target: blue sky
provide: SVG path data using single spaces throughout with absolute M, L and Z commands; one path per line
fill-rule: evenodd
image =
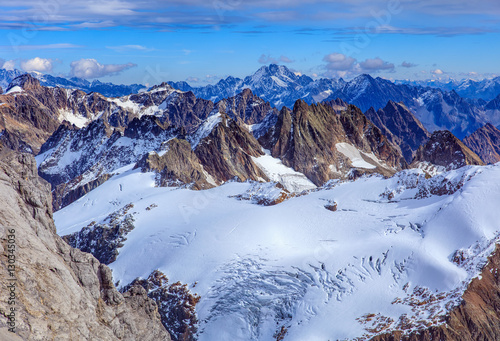
M 123 0 L 102 1 L 86 0 L 19 0 L 15 2 L 0 1 L 0 67 L 37 71 L 68 77 L 75 76 L 109 82 L 155 84 L 168 80 L 186 80 L 193 85 L 212 83 L 229 75 L 243 77 L 270 63 L 284 64 L 291 69 L 315 77 L 343 77 L 348 79 L 362 73 L 393 79 L 436 79 L 489 78 L 500 74 L 500 0 L 334 0 L 328 1 L 298 0 L 184 0 L 159 1 Z

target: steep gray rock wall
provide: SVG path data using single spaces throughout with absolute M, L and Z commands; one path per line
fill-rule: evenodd
M 5 150 L 0 152 L 0 232 L 0 295 L 5 296 L 0 298 L 0 339 L 5 340 L 99 340 L 171 340 L 161 323 L 156 304 L 148 298 L 145 290 L 140 286 L 131 287 L 128 291 L 122 294 L 117 291 L 112 282 L 111 270 L 106 266 L 101 264 L 91 255 L 71 247 L 57 236 L 52 218 L 50 187 L 45 181 L 38 177 L 34 158 L 27 154 L 20 154 Z M 8 333 L 8 315 L 11 307 L 15 307 L 15 334 Z M 8 254 L 15 254 L 15 281 L 8 273 Z M 8 285 L 15 283 L 15 303 L 9 306 L 7 297 Z M 8 253 L 10 244 L 15 244 L 15 252 Z M 9 243 L 14 237 L 15 243 Z

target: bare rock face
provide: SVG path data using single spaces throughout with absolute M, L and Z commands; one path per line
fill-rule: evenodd
M 233 97 L 222 100 L 215 104 L 220 108 L 220 111 L 226 112 L 229 116 L 237 121 L 237 122 L 251 125 L 260 123 L 269 115 L 277 115 L 278 113 L 277 109 L 271 107 L 270 103 L 253 94 L 250 89 L 246 88 L 240 93 Z
M 229 118 L 226 114 L 221 113 L 221 122 L 214 127 L 210 133 L 199 142 L 194 151 L 204 168 L 219 184 L 226 181 L 236 178 L 242 181 L 249 179 L 254 180 L 269 180 L 263 172 L 253 161 L 251 157 L 257 157 L 263 155 L 259 142 L 247 130 L 243 128 L 234 120 Z
M 496 250 L 489 259 L 488 263 L 484 268 L 480 276 L 472 281 L 463 296 L 463 302 L 451 312 L 447 318 L 446 323 L 440 326 L 414 332 L 408 335 L 398 332 L 376 336 L 371 341 L 485 341 L 500 340 L 500 246 L 497 245 Z
M 427 142 L 430 136 L 430 134 L 410 110 L 402 103 L 396 103 L 390 100 L 385 107 L 376 111 L 371 107 L 365 114 L 382 132 L 391 142 L 400 147 L 403 155 L 408 163 L 412 162 L 415 153 L 419 146 Z
M 500 161 L 500 130 L 488 123 L 464 139 L 463 143 L 479 156 L 484 163 L 490 164 L 495 163 Z
M 27 88 L 19 95 L 5 94 L 0 96 L 0 127 L 0 131 L 4 131 L 0 139 L 3 145 L 9 148 L 25 152 L 30 152 L 37 153 L 44 141 L 57 129 L 59 122 L 56 115 L 42 102 L 30 94 L 34 91 L 40 91 L 42 88 L 37 80 L 27 74 L 17 78 L 18 81 L 11 87 L 16 86 L 20 89 L 24 86 Z
M 447 170 L 456 169 L 468 165 L 484 165 L 481 159 L 463 143 L 449 131 L 435 131 L 432 135 L 428 142 L 417 150 L 416 155 L 412 163 L 412 167 L 417 167 L 419 162 L 424 162 L 443 167 Z
M 182 284 L 179 282 L 169 283 L 168 279 L 160 270 L 155 270 L 149 275 L 147 279 L 136 279 L 123 289 L 127 290 L 131 287 L 139 285 L 148 292 L 148 296 L 158 304 L 161 318 L 163 325 L 168 329 L 173 341 L 195 341 L 198 328 L 198 320 L 195 308 L 201 297 L 190 292 L 186 284 Z
M 8 284 L 15 283 L 15 302 L 9 306 L 6 298 L 0 300 L 0 334 L 3 338 L 6 328 L 11 327 L 7 323 L 13 321 L 6 318 L 11 307 L 15 307 L 15 333 L 8 336 L 13 340 L 136 340 L 171 340 L 160 321 L 156 304 L 148 298 L 145 289 L 136 285 L 124 294 L 119 293 L 114 286 L 109 268 L 101 264 L 91 255 L 71 247 L 56 235 L 52 218 L 50 185 L 38 177 L 35 160 L 31 155 L 15 153 L 3 150 L 0 156 L 0 195 L 2 204 L 0 208 L 0 273 L 0 294 L 6 293 Z M 11 239 L 15 240 L 15 264 L 14 277 L 10 277 L 8 270 L 8 260 L 5 254 Z
M 190 143 L 186 140 L 174 138 L 164 144 L 165 151 L 161 156 L 154 152 L 148 153 L 137 163 L 136 167 L 140 167 L 143 172 L 150 171 L 156 171 L 159 176 L 156 183 L 160 186 L 167 186 L 171 184 L 189 184 L 192 189 L 207 189 L 215 186 L 207 181 L 208 174 L 204 171 L 196 154 L 192 151 Z
M 330 103 L 308 105 L 299 99 L 295 104 L 292 112 L 285 108 L 281 110 L 276 125 L 270 128 L 268 132 L 258 140 L 265 148 L 270 149 L 272 156 L 280 158 L 285 165 L 305 174 L 309 179 L 317 185 L 321 185 L 330 179 L 346 177 L 354 167 L 346 156 L 337 149 L 337 143 L 346 143 L 361 152 L 365 153 L 367 163 L 373 164 L 370 168 L 356 169 L 358 174 L 377 172 L 387 176 L 407 165 L 400 153 L 387 139 L 375 125 L 369 121 L 357 107 L 348 105 L 341 101 L 334 101 Z M 373 155 L 384 164 L 375 162 L 366 155 Z

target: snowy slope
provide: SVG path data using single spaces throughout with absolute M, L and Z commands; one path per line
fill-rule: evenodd
M 119 174 L 77 201 L 54 214 L 58 233 L 64 235 L 77 231 L 93 221 L 98 222 L 131 202 L 135 228 L 129 233 L 116 261 L 110 264 L 115 280 L 124 286 L 138 276 L 145 278 L 155 269 L 163 271 L 172 282 L 180 281 L 202 297 L 197 309 L 199 320 L 199 340 L 270 340 L 284 326 L 287 330 L 286 340 L 322 340 L 351 339 L 407 326 L 408 330 L 430 324 L 439 324 L 448 310 L 460 302 L 460 296 L 472 278 L 478 274 L 499 235 L 500 212 L 497 208 L 500 191 L 500 164 L 484 167 L 466 167 L 426 179 L 421 170 L 403 171 L 388 179 L 374 176 L 350 182 L 331 182 L 323 187 L 273 206 L 261 206 L 247 200 L 239 200 L 239 195 L 251 191 L 256 184 L 231 182 L 206 191 L 154 187 L 154 173 L 142 173 L 129 166 L 115 172 Z M 336 202 L 337 211 L 328 210 L 324 206 Z
M 269 179 L 281 183 L 289 192 L 299 192 L 316 188 L 316 186 L 302 173 L 295 171 L 295 170 L 284 165 L 280 159 L 272 157 L 269 150 L 264 150 L 265 155 L 257 158 L 252 156 L 252 159 L 264 172 Z

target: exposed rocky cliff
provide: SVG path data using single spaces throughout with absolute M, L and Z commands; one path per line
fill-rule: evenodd
M 403 155 L 408 163 L 412 162 L 416 150 L 429 139 L 430 134 L 410 110 L 404 104 L 389 101 L 385 107 L 376 111 L 372 106 L 365 114 L 382 132 L 388 139 L 392 143 L 400 147 Z
M 381 335 L 375 337 L 370 340 L 375 341 L 487 341 L 500 340 L 500 246 L 497 245 L 496 250 L 490 257 L 488 263 L 482 271 L 480 276 L 472 280 L 463 296 L 463 302 L 457 307 L 453 309 L 446 319 L 446 323 L 439 326 L 404 334 L 400 331 L 389 334 Z
M 87 126 L 80 129 L 68 124 L 62 124 L 41 148 L 41 153 L 37 158 L 39 165 L 39 174 L 45 179 L 51 183 L 54 195 L 54 210 L 59 209 L 69 204 L 108 179 L 115 170 L 123 166 L 136 162 L 147 152 L 164 150 L 168 147 L 161 144 L 176 136 L 184 135 L 184 130 L 173 127 L 165 128 L 155 116 L 144 116 L 139 119 L 135 118 L 122 133 L 117 130 L 110 130 L 103 119 L 94 120 Z
M 253 94 L 250 89 L 246 88 L 240 93 L 235 96 L 219 101 L 216 105 L 220 111 L 224 111 L 230 117 L 240 123 L 244 123 L 250 125 L 261 123 L 268 115 L 278 115 L 278 110 L 272 107 L 270 103 Z
M 479 156 L 472 151 L 463 143 L 449 131 L 436 131 L 431 136 L 428 142 L 417 150 L 416 155 L 411 165 L 413 167 L 418 167 L 422 168 L 423 163 L 425 167 L 432 165 L 441 167 L 444 170 L 456 169 L 468 165 L 484 165 Z
M 280 158 L 284 164 L 298 171 L 303 173 L 317 185 L 321 185 L 329 179 L 346 177 L 352 168 L 356 168 L 359 173 L 367 173 L 376 171 L 385 175 L 389 175 L 407 165 L 398 150 L 394 147 L 374 124 L 369 121 L 357 107 L 350 105 L 339 111 L 334 110 L 345 107 L 336 102 L 328 104 L 308 105 L 300 100 L 295 103 L 293 111 L 283 108 L 280 113 L 276 124 L 263 136 L 259 140 L 264 147 L 270 150 L 273 157 Z M 356 149 L 361 152 L 358 157 L 365 167 L 357 167 L 352 161 L 354 156 L 349 153 L 350 149 Z M 343 142 L 347 145 L 338 145 Z
M 160 154 L 155 152 L 151 152 L 147 154 L 137 163 L 136 167 L 140 167 L 143 172 L 150 171 L 155 171 L 158 173 L 157 182 L 157 186 L 182 185 L 189 185 L 193 189 L 205 189 L 214 187 L 215 183 L 209 174 L 205 172 L 196 154 L 192 151 L 191 146 L 188 141 L 180 139 L 174 138 L 164 144 L 165 151 Z M 210 179 L 211 183 L 206 179 Z
M 226 114 L 222 113 L 217 119 L 220 121 L 210 131 L 205 137 L 203 137 L 195 147 L 194 151 L 204 168 L 217 182 L 217 184 L 236 178 L 242 181 L 249 179 L 254 180 L 269 180 L 263 172 L 252 160 L 252 156 L 257 157 L 263 155 L 260 144 L 251 133 L 241 126 L 234 120 L 229 118 Z
M 0 299 L 0 335 L 16 340 L 13 334 L 6 334 L 9 308 L 15 306 L 15 330 L 20 339 L 29 340 L 170 340 L 169 335 L 161 324 L 156 304 L 148 298 L 145 290 L 140 286 L 134 286 L 128 291 L 122 294 L 117 291 L 112 282 L 111 271 L 105 266 L 101 264 L 91 255 L 71 247 L 56 235 L 52 215 L 49 185 L 38 176 L 35 161 L 30 154 L 18 154 L 4 150 L 1 155 L 0 168 L 0 195 L 2 203 L 0 210 L 0 255 L 0 283 L 2 296 L 7 294 L 7 285 L 15 283 L 15 303 L 9 307 L 7 297 Z M 7 251 L 11 244 L 15 244 L 15 269 L 11 278 L 8 271 Z M 14 239 L 15 243 L 7 242 Z
M 41 145 L 57 128 L 59 124 L 58 117 L 50 107 L 47 107 L 47 102 L 43 100 L 43 96 L 34 96 L 40 94 L 44 89 L 37 80 L 28 75 L 18 77 L 16 83 L 11 85 L 6 94 L 0 95 L 0 131 L 3 131 L 0 137 L 0 141 L 6 146 L 12 149 L 27 152 L 37 153 Z M 54 99 L 59 98 L 55 93 Z
M 489 123 L 479 129 L 475 132 L 464 139 L 462 142 L 480 157 L 484 163 L 495 163 L 500 161 L 500 130 Z

